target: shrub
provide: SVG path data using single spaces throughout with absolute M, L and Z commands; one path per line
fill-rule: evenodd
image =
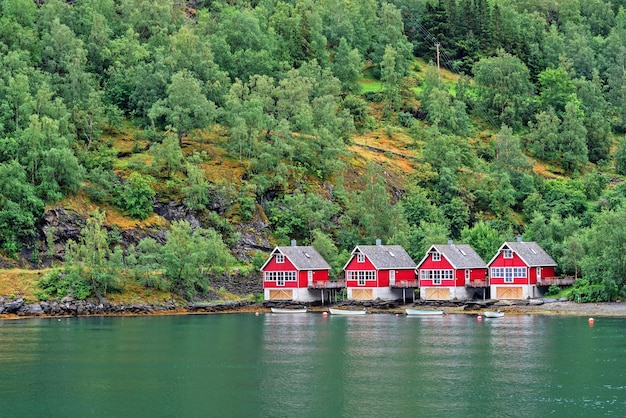
M 557 285 L 552 284 L 548 289 L 546 293 L 546 296 L 552 296 L 558 294 L 561 290 L 561 288 Z

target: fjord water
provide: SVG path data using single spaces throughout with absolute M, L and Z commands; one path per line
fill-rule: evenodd
M 503 318 L 478 321 L 473 315 L 449 315 L 437 318 L 416 318 L 387 314 L 341 317 L 309 313 L 297 315 L 263 314 L 234 314 L 146 317 L 36 319 L 0 321 L 0 416 L 139 417 L 343 417 L 626 416 L 626 318 L 597 318 L 592 328 L 585 317 L 526 315 L 508 315 Z

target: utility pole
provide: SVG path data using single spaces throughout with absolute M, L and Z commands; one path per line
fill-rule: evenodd
M 438 72 L 437 70 L 438 78 L 439 81 L 440 73 L 440 55 L 439 48 L 440 44 L 439 42 L 435 42 L 436 50 L 436 59 Z

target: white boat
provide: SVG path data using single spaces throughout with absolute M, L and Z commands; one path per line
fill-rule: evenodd
M 306 307 L 302 308 L 291 309 L 287 308 L 279 308 L 271 307 L 271 313 L 289 314 L 307 313 L 307 309 Z
M 441 315 L 445 314 L 443 310 L 422 310 L 406 308 L 405 310 L 407 315 L 424 316 L 428 316 Z
M 504 312 L 498 311 L 486 311 L 482 314 L 487 318 L 500 318 L 504 316 Z
M 330 313 L 334 315 L 363 315 L 367 313 L 367 311 L 365 310 L 348 310 L 333 308 L 329 308 Z

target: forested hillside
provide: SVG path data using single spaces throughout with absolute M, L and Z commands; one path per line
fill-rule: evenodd
M 403 245 L 417 261 L 431 244 L 452 240 L 470 244 L 488 261 L 503 241 L 522 233 L 525 240 L 536 241 L 560 264 L 559 273 L 580 278 L 571 295 L 589 301 L 626 298 L 626 140 L 626 1 L 580 0 L 349 0 L 174 1 L 170 0 L 0 0 L 0 251 L 4 265 L 49 269 L 35 294 L 40 298 L 101 296 L 136 286 L 153 291 L 170 291 L 190 299 L 207 294 L 213 277 L 235 273 L 258 281 L 258 269 L 272 246 L 293 240 L 316 247 L 338 274 L 354 245 L 376 241 Z M 58 216 L 75 219 L 75 234 L 58 233 Z

